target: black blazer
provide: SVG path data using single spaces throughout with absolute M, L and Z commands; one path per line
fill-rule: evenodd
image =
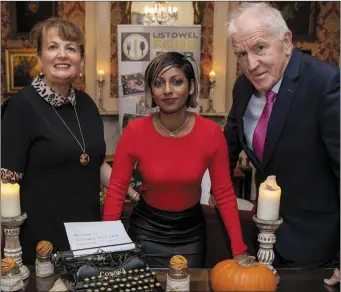
M 254 89 L 250 81 L 243 75 L 239 76 L 234 86 L 233 93 L 233 103 L 224 132 L 229 148 L 231 171 L 235 168 L 240 153 L 243 149 L 256 169 L 256 187 L 270 175 L 276 175 L 278 183 L 282 190 L 280 210 L 280 215 L 285 220 L 277 232 L 276 250 L 285 259 L 299 263 L 315 263 L 327 261 L 334 257 L 339 248 L 340 200 L 340 69 L 315 59 L 294 49 L 291 58 L 284 74 L 280 89 L 275 101 L 269 122 L 264 149 L 263 160 L 259 161 L 255 154 L 247 145 L 244 132 L 243 117 Z

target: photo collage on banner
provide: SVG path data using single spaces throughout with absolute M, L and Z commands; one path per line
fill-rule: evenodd
M 118 94 L 119 98 L 119 118 L 121 129 L 126 125 L 128 120 L 150 113 L 146 111 L 144 103 L 144 73 L 151 60 L 160 53 L 170 51 L 176 51 L 182 53 L 186 56 L 191 56 L 195 60 L 193 66 L 197 73 L 199 80 L 200 76 L 201 25 L 175 25 L 171 26 L 163 25 L 152 25 L 148 26 L 138 25 L 118 25 L 118 51 L 119 61 L 118 65 L 119 81 L 119 90 Z M 199 112 L 199 108 L 193 111 Z

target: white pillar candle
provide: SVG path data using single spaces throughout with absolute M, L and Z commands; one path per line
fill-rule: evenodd
M 277 185 L 275 176 L 269 176 L 266 181 L 261 184 L 259 190 L 257 209 L 257 218 L 264 220 L 278 220 L 279 216 L 279 212 L 281 192 L 281 188 Z
M 21 215 L 20 198 L 20 186 L 17 184 L 5 183 L 1 183 L 1 217 L 16 217 Z

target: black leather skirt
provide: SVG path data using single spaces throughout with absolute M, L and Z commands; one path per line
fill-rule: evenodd
M 138 241 L 142 244 L 142 249 L 146 257 L 146 261 L 151 268 L 168 268 L 170 258 L 174 255 L 180 254 L 186 257 L 188 262 L 188 267 L 193 268 L 199 268 L 204 267 L 204 263 L 206 247 L 205 217 L 200 203 L 186 210 L 174 212 L 156 209 L 148 205 L 141 196 L 139 201 L 135 206 L 130 216 L 130 222 L 128 230 L 129 235 L 133 241 Z

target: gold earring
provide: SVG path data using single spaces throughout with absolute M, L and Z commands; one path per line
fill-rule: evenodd
M 44 75 L 43 70 L 42 72 L 42 68 L 39 74 L 39 76 L 41 79 Z
M 81 79 L 83 75 L 82 72 L 82 71 L 80 71 L 79 76 Z

